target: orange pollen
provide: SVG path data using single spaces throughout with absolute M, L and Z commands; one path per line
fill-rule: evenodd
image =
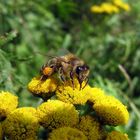
M 53 69 L 49 67 L 45 67 L 43 71 L 43 74 L 47 76 L 51 75 L 53 71 Z

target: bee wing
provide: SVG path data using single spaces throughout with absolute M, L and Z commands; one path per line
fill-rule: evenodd
M 68 50 L 63 48 L 62 48 L 58 50 L 56 54 L 56 50 L 54 53 L 53 50 L 50 50 L 47 54 L 39 51 L 36 51 L 35 54 L 38 54 L 46 57 L 46 58 L 45 62 L 49 62 L 49 60 L 51 60 L 55 58 L 60 60 L 66 63 L 69 63 L 70 60 L 77 59 L 78 61 L 79 58 L 73 54 Z M 53 55 L 54 54 L 56 55 Z
M 60 48 L 62 49 L 58 49 L 56 52 L 56 49 L 54 53 L 54 50 L 47 51 L 49 52 L 47 54 L 39 51 L 36 51 L 34 52 L 36 56 L 37 54 L 40 55 L 50 58 L 54 58 L 64 56 L 66 56 L 77 57 L 68 50 L 64 48 Z
M 56 58 L 57 58 L 66 63 L 69 63 L 70 60 L 74 58 L 78 58 L 77 59 L 79 58 L 77 57 L 68 50 L 64 48 L 62 48 L 58 50 Z
M 60 56 L 64 56 L 72 53 L 68 50 L 64 48 L 62 48 L 58 50 L 57 54 L 60 58 Z

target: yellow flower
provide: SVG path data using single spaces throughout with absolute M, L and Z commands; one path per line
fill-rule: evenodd
M 128 136 L 126 135 L 128 134 L 124 134 L 118 131 L 113 131 L 109 133 L 108 132 L 106 139 L 104 140 L 129 140 Z
M 117 6 L 125 10 L 126 11 L 130 11 L 130 7 L 129 4 L 125 3 L 121 0 L 113 0 L 113 3 Z
M 1 91 L 0 94 L 0 120 L 4 120 L 11 111 L 15 110 L 18 104 L 18 97 L 9 92 Z
M 90 116 L 84 116 L 80 118 L 80 121 L 78 125 L 77 124 L 77 128 L 83 132 L 88 138 L 88 140 L 98 140 L 102 138 L 102 132 L 101 127 L 98 121 L 94 118 Z
M 2 124 L 0 124 L 0 140 L 3 140 L 3 135 Z
M 125 10 L 126 11 L 130 11 L 130 6 L 126 3 L 124 3 L 121 8 Z
M 93 108 L 99 117 L 101 117 L 102 121 L 104 121 L 105 124 L 114 125 L 122 125 L 127 123 L 129 118 L 129 114 L 127 110 L 127 107 L 123 105 L 120 101 L 112 96 L 104 96 L 104 98 L 100 99 L 95 101 L 93 105 Z
M 110 3 L 103 3 L 102 2 L 101 7 L 105 13 L 111 14 L 114 13 L 118 13 L 119 11 L 119 9 L 114 5 Z
M 92 11 L 90 12 L 99 13 L 108 13 L 106 14 L 119 13 L 120 12 L 120 8 L 124 9 L 126 11 L 130 11 L 130 7 L 129 4 L 125 3 L 121 0 L 113 0 L 113 4 L 108 2 L 104 2 L 100 5 L 96 5 L 92 6 L 90 10 Z
M 108 13 L 106 14 L 118 13 L 119 11 L 118 7 L 112 4 L 107 2 L 103 2 L 102 4 L 98 6 L 96 5 L 95 5 L 91 7 L 91 11 L 95 13 Z
M 33 95 L 41 97 L 44 99 L 51 97 L 54 93 L 57 87 L 57 82 L 54 78 L 50 77 L 44 81 L 42 80 L 41 82 L 40 77 L 35 77 L 29 82 L 28 87 L 28 89 Z
M 89 91 L 89 99 L 88 100 L 94 104 L 97 100 L 103 100 L 101 99 L 105 98 L 105 96 L 106 96 L 104 91 L 102 89 L 95 87 L 94 88 L 90 88 Z
M 57 91 L 56 89 L 56 93 L 57 99 L 67 103 L 78 104 L 85 104 L 87 101 L 89 97 L 87 96 L 89 96 L 88 92 L 90 88 L 91 87 L 87 86 L 83 89 L 79 90 L 79 83 L 77 84 L 75 88 L 71 87 L 72 86 L 64 85 L 58 86 Z
M 8 116 L 3 123 L 3 127 L 5 135 L 11 140 L 37 140 L 37 134 L 36 134 L 38 130 L 39 126 L 38 119 L 36 116 L 36 109 L 31 107 L 22 107 L 24 108 L 19 108 L 15 110 L 11 113 Z
M 103 13 L 104 12 L 102 8 L 99 6 L 96 5 L 92 6 L 90 10 L 92 11 L 90 12 L 97 13 Z
M 75 128 L 67 127 L 63 127 L 56 129 L 51 132 L 49 136 L 48 140 L 88 140 L 86 136 L 79 130 Z
M 60 127 L 65 126 L 72 126 L 77 124 L 79 118 L 78 115 L 78 111 L 75 110 L 75 108 L 72 104 L 61 102 L 63 101 L 55 100 L 48 100 L 48 101 L 43 103 L 37 108 L 37 112 L 40 124 L 45 127 L 51 129 Z

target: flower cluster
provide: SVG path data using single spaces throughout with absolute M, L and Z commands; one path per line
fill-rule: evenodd
M 51 140 L 56 140 L 68 139 L 73 140 L 74 138 L 78 140 L 78 139 L 87 140 L 104 140 L 102 139 L 109 140 L 113 140 L 113 136 L 122 140 L 128 140 L 128 135 L 117 131 L 108 132 L 104 126 L 107 125 L 111 126 L 123 125 L 127 124 L 129 118 L 129 114 L 125 105 L 124 105 L 117 99 L 112 96 L 106 95 L 102 89 L 96 87 L 92 87 L 88 85 L 83 89 L 80 90 L 80 86 L 76 77 L 74 80 L 74 87 L 69 79 L 64 84 L 61 80 L 57 80 L 53 77 L 49 77 L 49 78 L 43 81 L 38 77 L 34 77 L 28 85 L 28 90 L 35 95 L 40 96 L 45 101 L 37 107 L 37 114 L 38 120 L 40 125 L 44 127 L 46 135 L 46 139 Z M 82 113 L 82 106 L 83 108 L 88 105 L 88 110 Z M 47 97 L 47 99 L 43 97 Z M 85 85 L 85 83 L 82 84 Z
M 75 77 L 73 83 L 69 80 L 64 82 L 52 76 L 46 79 L 47 80 L 42 80 L 41 77 L 35 77 L 29 82 L 28 86 L 28 90 L 35 96 L 42 97 L 43 101 L 37 108 L 29 107 L 18 107 L 18 97 L 9 92 L 0 91 L 0 140 L 2 140 L 4 137 L 9 140 L 38 140 L 38 134 L 42 139 L 47 140 L 74 140 L 72 139 L 81 140 L 117 140 L 119 139 L 124 140 L 128 140 L 128 136 L 118 131 L 109 132 L 105 129 L 105 125 L 111 126 L 123 125 L 127 124 L 129 118 L 129 114 L 125 105 L 124 105 L 117 99 L 112 96 L 106 95 L 102 89 L 96 87 L 92 87 L 88 85 L 85 87 L 84 81 L 82 85 L 85 88 L 80 89 L 80 86 L 78 81 Z M 83 109 L 85 106 L 87 109 Z
M 91 11 L 95 13 L 101 13 L 99 14 L 104 13 L 110 14 L 115 13 L 119 13 L 121 9 L 126 11 L 130 11 L 130 7 L 129 4 L 126 3 L 121 0 L 112 0 L 112 4 L 111 2 L 104 2 L 100 4 L 102 5 L 94 5 L 91 7 Z
M 27 107 L 17 108 L 18 104 L 18 97 L 9 92 L 2 91 L 1 93 L 0 91 L 0 122 L 0 140 L 3 140 L 3 137 L 5 137 L 9 139 L 10 140 L 37 140 L 37 133 L 39 128 L 39 124 L 37 114 L 36 109 L 31 107 Z

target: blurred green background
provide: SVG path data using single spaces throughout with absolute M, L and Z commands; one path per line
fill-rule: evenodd
M 27 90 L 27 84 L 34 76 L 38 75 L 41 67 L 49 58 L 48 56 L 51 55 L 55 56 L 57 52 L 63 48 L 73 53 L 85 61 L 90 67 L 90 80 L 89 82 L 91 86 L 97 86 L 103 88 L 107 93 L 116 97 L 126 104 L 130 113 L 130 120 L 128 125 L 114 128 L 122 132 L 126 132 L 131 140 L 140 140 L 140 64 L 140 0 L 130 0 L 126 1 L 130 6 L 130 11 L 125 11 L 121 10 L 119 13 L 109 14 L 104 13 L 100 14 L 91 12 L 91 7 L 96 4 L 101 4 L 105 0 L 34 0 L 36 1 L 28 0 L 0 0 L 0 90 L 8 90 L 19 96 L 20 106 L 37 106 L 38 102 L 38 98 L 33 97 Z

